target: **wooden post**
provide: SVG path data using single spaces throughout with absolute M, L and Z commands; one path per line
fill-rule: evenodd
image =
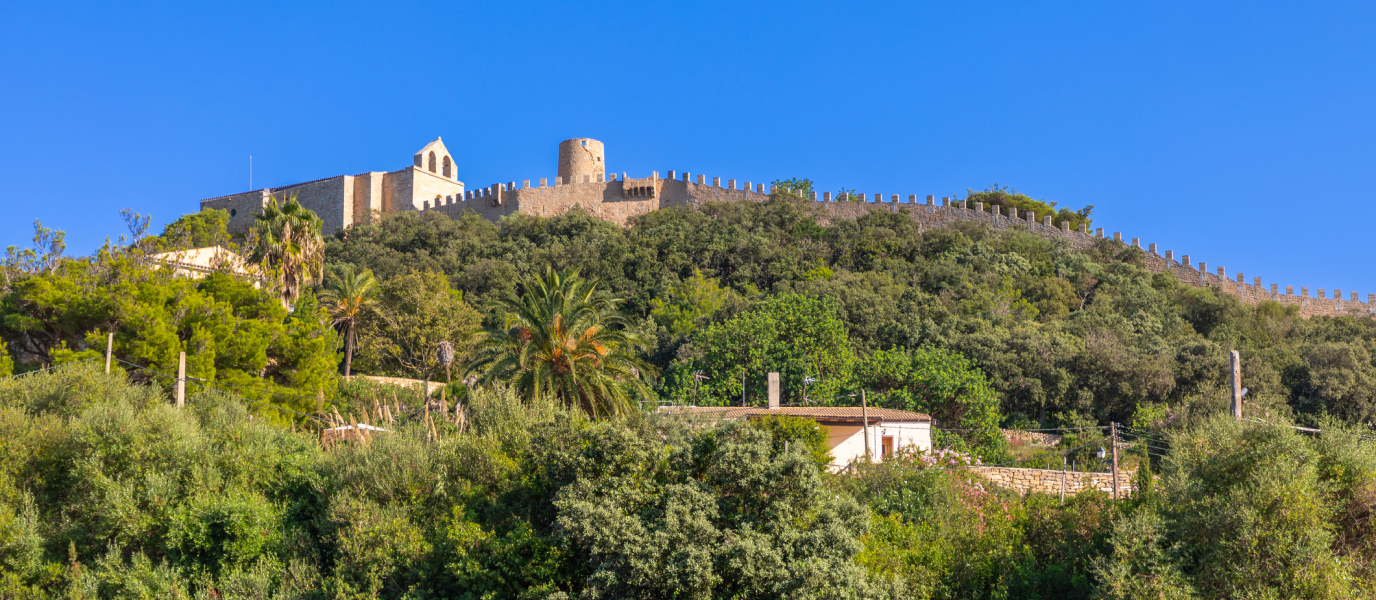
M 871 458 L 871 447 L 867 414 L 867 404 L 866 391 L 862 389 L 861 393 L 862 405 L 862 421 L 865 449 L 865 457 L 868 462 Z
M 1119 470 L 1118 451 L 1116 443 L 1117 439 L 1117 427 L 1116 422 L 1111 422 L 1111 435 L 1110 444 L 1112 448 L 1112 454 L 1113 464 L 1112 468 L 1113 486 L 1113 498 L 1115 501 L 1119 499 L 1119 491 L 1118 478 Z
M 1062 475 L 1060 485 L 1060 502 L 1063 506 L 1064 502 L 1065 493 L 1066 475 L 1066 462 L 1063 456 Z
M 1233 417 L 1237 420 L 1242 420 L 1242 390 L 1240 376 L 1240 353 L 1236 350 L 1230 351 L 1230 374 L 1231 408 Z
M 109 375 L 111 371 L 113 339 L 113 332 L 109 332 L 107 338 L 107 350 L 105 360 L 105 374 Z
M 185 387 L 186 377 L 185 373 L 186 359 L 186 354 L 184 351 L 179 353 L 178 373 L 176 387 L 176 406 L 181 409 L 185 403 Z

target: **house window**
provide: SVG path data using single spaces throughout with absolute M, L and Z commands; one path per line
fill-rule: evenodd
M 883 436 L 882 438 L 881 457 L 886 459 L 894 452 L 894 436 Z

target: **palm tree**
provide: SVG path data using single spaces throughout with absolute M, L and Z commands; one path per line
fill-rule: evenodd
M 324 242 L 321 234 L 323 221 L 311 211 L 301 206 L 293 195 L 285 205 L 279 206 L 275 197 L 264 206 L 263 211 L 255 216 L 255 228 L 256 241 L 250 261 L 262 263 L 265 272 L 275 274 L 284 307 L 290 307 L 300 296 L 301 290 L 319 280 L 323 270 Z
M 520 298 L 499 300 L 491 308 L 506 311 L 505 329 L 485 329 L 480 333 L 473 357 L 466 366 L 466 372 L 482 372 L 479 382 L 508 382 L 526 401 L 549 399 L 578 407 L 591 416 L 630 413 L 632 395 L 649 395 L 645 379 L 653 376 L 654 369 L 635 353 L 646 346 L 644 341 L 623 329 L 630 324 L 617 309 L 618 300 L 596 295 L 598 282 L 582 279 L 576 271 L 561 274 L 548 267 L 542 276 L 530 277 L 523 282 L 524 292 Z
M 357 344 L 355 330 L 358 319 L 374 305 L 374 297 L 377 287 L 377 282 L 371 270 L 366 268 L 357 272 L 352 264 L 345 264 L 333 270 L 326 279 L 326 285 L 320 294 L 321 298 L 334 320 L 334 325 L 343 328 L 345 348 L 344 376 L 350 376 L 352 356 Z

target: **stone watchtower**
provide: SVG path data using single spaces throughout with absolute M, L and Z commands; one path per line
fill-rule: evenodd
M 605 161 L 604 146 L 602 142 L 588 138 L 575 138 L 560 142 L 559 149 L 558 175 L 564 183 L 580 183 L 586 181 L 594 182 L 605 180 Z

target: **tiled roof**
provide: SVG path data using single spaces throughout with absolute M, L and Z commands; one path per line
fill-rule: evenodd
M 908 411 L 871 407 L 862 415 L 862 407 L 782 407 L 774 410 L 757 407 L 665 407 L 662 411 L 671 414 L 714 416 L 726 419 L 753 418 L 774 415 L 782 415 L 814 418 L 820 421 L 853 421 L 860 422 L 865 415 L 871 423 L 907 421 L 930 421 L 931 417 L 926 414 Z

